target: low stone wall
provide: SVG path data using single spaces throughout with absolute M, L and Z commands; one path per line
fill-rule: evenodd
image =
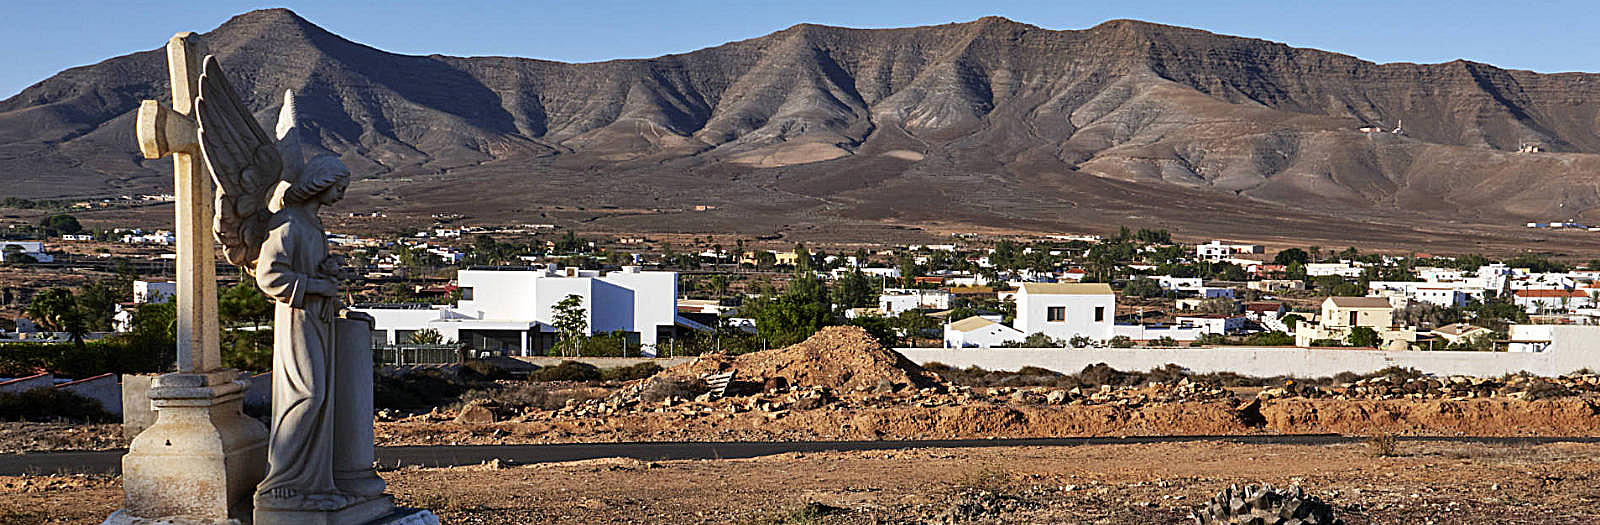
M 22 377 L 4 381 L 0 381 L 0 393 L 12 393 L 14 394 L 37 388 L 53 387 L 55 379 L 53 375 L 49 373 L 41 373 L 32 376 Z
M 94 400 L 99 403 L 104 411 L 113 415 L 122 413 L 122 389 L 116 374 L 107 373 L 101 375 L 61 384 L 54 387 L 60 390 L 70 392 L 79 396 Z

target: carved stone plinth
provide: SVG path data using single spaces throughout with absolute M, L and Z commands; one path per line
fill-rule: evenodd
M 157 412 L 156 422 L 133 439 L 123 460 L 124 508 L 106 520 L 107 525 L 153 523 L 160 519 L 172 523 L 226 523 L 249 520 L 253 490 L 265 474 L 266 426 L 242 413 L 242 397 L 249 380 L 240 379 L 236 370 L 221 370 L 205 373 L 176 373 L 163 375 L 153 380 L 150 390 L 151 405 Z

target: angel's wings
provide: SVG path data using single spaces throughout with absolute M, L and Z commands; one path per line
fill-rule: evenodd
M 228 262 L 252 271 L 267 233 L 267 224 L 270 217 L 269 200 L 279 182 L 295 175 L 284 171 L 286 167 L 293 171 L 304 161 L 296 133 L 292 93 L 287 94 L 278 127 L 278 137 L 276 141 L 261 128 L 224 75 L 215 57 L 206 56 L 199 84 L 200 95 L 195 103 L 199 126 L 199 141 L 204 158 L 217 186 L 215 213 L 215 235 Z

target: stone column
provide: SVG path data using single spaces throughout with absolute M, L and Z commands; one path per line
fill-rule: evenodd
M 371 341 L 372 323 L 366 320 L 352 319 L 338 319 L 336 326 L 338 344 L 335 359 L 335 368 L 340 378 L 334 385 L 333 394 L 335 415 L 334 438 L 336 450 L 334 462 L 334 479 L 339 489 L 359 498 L 367 499 L 382 496 L 386 485 L 374 470 L 375 456 L 373 418 L 374 411 L 373 358 Z

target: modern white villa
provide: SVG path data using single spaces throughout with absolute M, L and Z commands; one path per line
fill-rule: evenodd
M 405 343 L 416 330 L 433 329 L 445 339 L 464 343 L 479 351 L 502 352 L 508 355 L 546 355 L 558 340 L 554 327 L 555 305 L 569 295 L 580 296 L 591 333 L 625 332 L 630 340 L 642 344 L 646 355 L 652 355 L 657 344 L 673 337 L 678 327 L 705 328 L 677 315 L 677 272 L 641 271 L 637 266 L 626 266 L 610 273 L 572 268 L 482 267 L 457 272 L 461 299 L 454 307 L 446 305 L 386 305 L 354 309 L 375 317 L 374 342 Z

